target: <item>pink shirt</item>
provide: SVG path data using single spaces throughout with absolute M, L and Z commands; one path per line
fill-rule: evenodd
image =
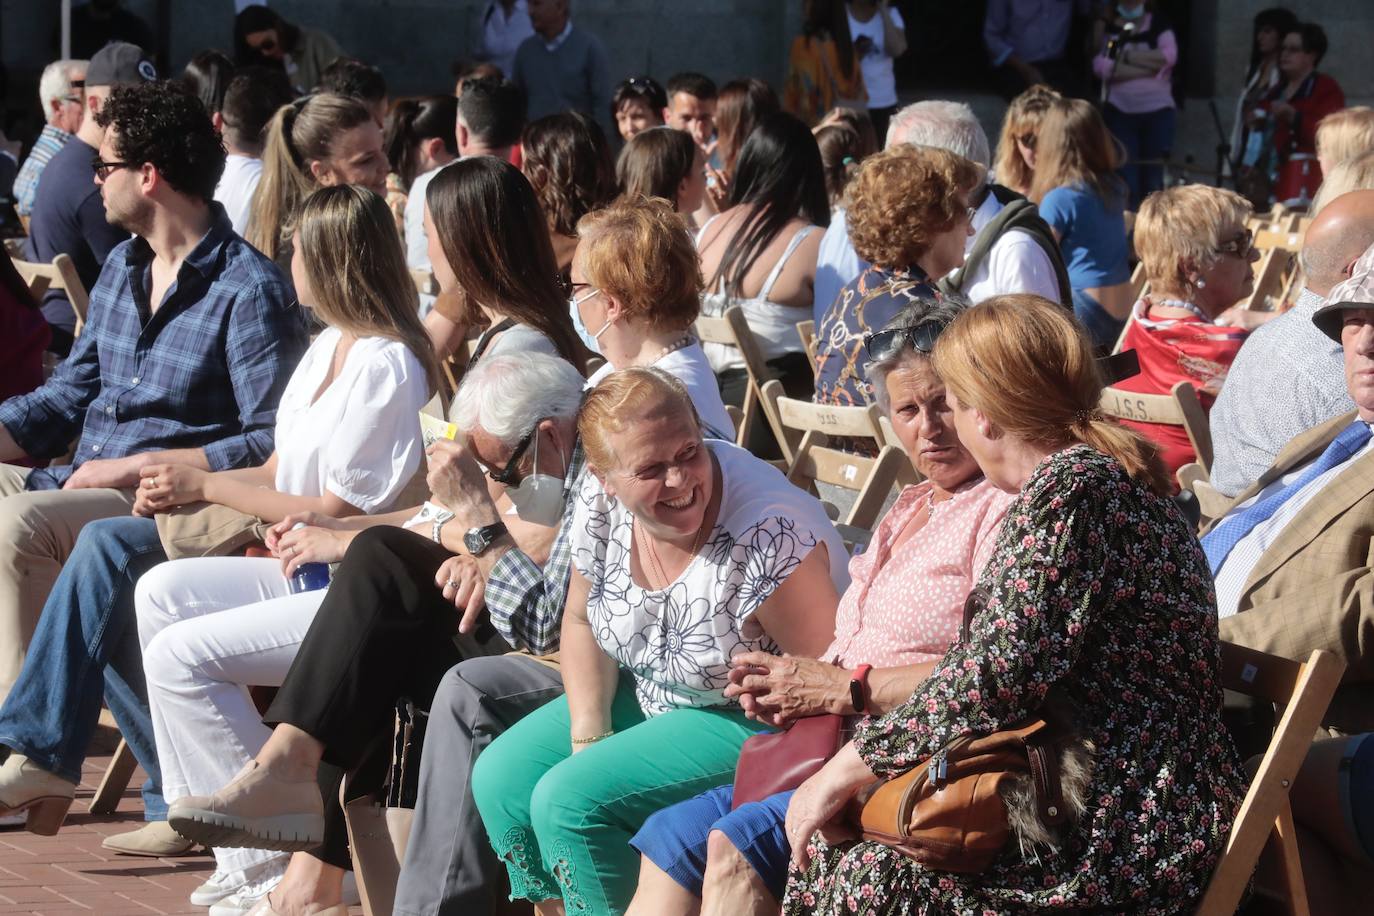
M 955 492 L 949 500 L 935 504 L 931 519 L 894 552 L 891 547 L 906 525 L 925 504 L 933 485 L 928 482 L 905 488 L 881 522 L 868 549 L 850 560 L 851 584 L 841 598 L 836 615 L 836 638 L 820 657 L 848 668 L 865 663 L 878 667 L 893 667 L 932 661 L 942 656 L 959 633 L 965 600 L 993 551 L 1002 520 L 1015 495 L 999 490 L 982 477 Z
M 1162 70 L 1152 76 L 1129 79 L 1111 84 L 1108 91 L 1107 102 L 1126 114 L 1144 113 L 1175 107 L 1172 91 L 1171 74 L 1178 57 L 1177 41 L 1173 29 L 1166 29 L 1158 36 L 1156 49 L 1162 53 L 1167 64 Z M 1107 79 L 1113 70 L 1113 63 L 1103 49 L 1094 59 L 1092 65 L 1094 73 L 1099 79 Z M 1150 45 L 1146 42 L 1125 42 L 1124 50 L 1150 50 Z M 1141 30 L 1149 29 L 1151 20 L 1148 12 L 1141 20 Z

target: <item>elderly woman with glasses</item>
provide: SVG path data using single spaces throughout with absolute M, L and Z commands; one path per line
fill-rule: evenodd
M 1135 243 L 1147 272 L 1148 290 L 1136 303 L 1121 342 L 1122 349 L 1134 349 L 1139 357 L 1140 373 L 1116 384 L 1117 389 L 1147 394 L 1167 394 L 1179 380 L 1193 383 L 1205 411 L 1209 411 L 1245 338 L 1246 330 L 1222 324 L 1224 314 L 1254 290 L 1252 264 L 1259 258 L 1245 221 L 1252 211 L 1249 203 L 1236 192 L 1202 185 L 1184 185 L 1153 193 L 1143 202 L 1135 224 Z M 1158 444 L 1170 474 L 1197 457 L 1183 427 L 1129 421 L 1124 422 Z
M 863 374 L 865 336 L 886 325 L 905 305 L 922 298 L 940 298 L 934 282 L 963 264 L 967 240 L 973 233 L 969 194 L 982 178 L 982 169 L 966 159 L 942 149 L 901 144 L 865 159 L 849 188 L 848 226 L 855 251 L 871 266 L 841 290 L 816 327 L 815 402 L 839 405 L 865 405 L 873 398 Z
M 727 693 L 738 697 L 748 715 L 778 727 L 801 717 L 831 713 L 849 716 L 883 713 L 906 700 L 925 678 L 958 631 L 965 599 L 990 554 L 1012 496 L 993 487 L 959 439 L 941 380 L 933 371 L 929 355 L 939 334 L 962 308 L 953 302 L 922 298 L 903 309 L 885 329 L 868 337 L 866 374 L 914 468 L 928 479 L 905 489 L 879 525 L 869 549 L 850 560 L 851 583 L 837 609 L 835 638 L 817 659 L 744 653 L 737 656 Z M 732 808 L 734 789 L 726 784 L 651 816 L 632 843 L 643 855 L 639 887 L 631 913 L 721 912 L 776 912 L 784 889 L 790 850 L 783 826 L 791 790 Z

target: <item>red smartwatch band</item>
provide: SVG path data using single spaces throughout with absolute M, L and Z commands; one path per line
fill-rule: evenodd
M 855 670 L 849 684 L 851 704 L 857 713 L 866 713 L 868 704 L 867 699 L 867 680 L 873 666 L 869 664 L 860 664 Z

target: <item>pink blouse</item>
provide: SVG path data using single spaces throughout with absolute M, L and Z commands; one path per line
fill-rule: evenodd
M 932 661 L 942 656 L 959 632 L 965 600 L 993 551 L 1004 516 L 1016 494 L 1003 492 L 982 477 L 956 491 L 949 500 L 935 504 L 930 520 L 894 552 L 892 546 L 910 520 L 922 509 L 933 486 L 929 481 L 905 488 L 880 524 L 868 549 L 850 560 L 851 584 L 841 598 L 836 615 L 836 638 L 820 657 L 849 668 L 864 663 L 879 667 L 893 667 Z

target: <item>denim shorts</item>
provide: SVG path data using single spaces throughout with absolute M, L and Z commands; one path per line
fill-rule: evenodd
M 700 897 L 706 864 L 708 835 L 713 830 L 721 831 L 755 870 L 774 897 L 781 900 L 785 889 L 791 850 L 785 835 L 785 818 L 792 791 L 780 793 L 758 802 L 752 802 L 732 811 L 733 786 L 722 786 L 657 812 L 648 819 L 630 842 L 633 847 L 695 896 Z
M 1340 795 L 1347 825 L 1368 857 L 1374 860 L 1374 733 L 1353 736 L 1347 743 L 1345 753 L 1341 761 L 1339 773 Z

